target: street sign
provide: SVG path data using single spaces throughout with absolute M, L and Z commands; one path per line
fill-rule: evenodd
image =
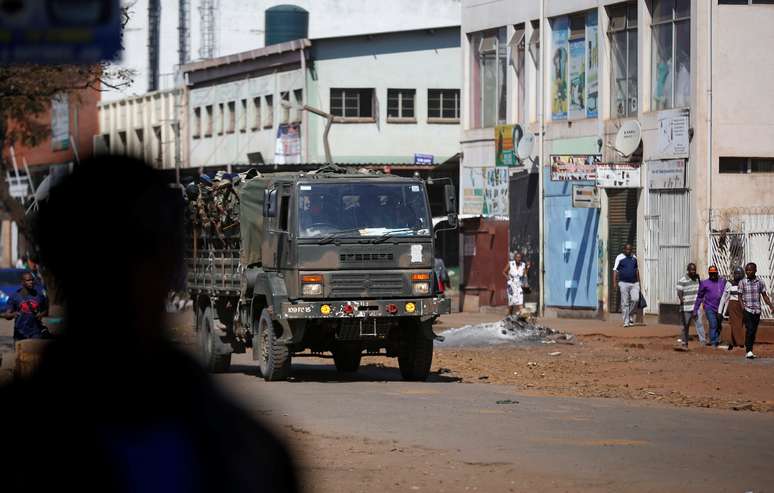
M 600 202 L 598 188 L 592 185 L 572 185 L 572 206 L 576 208 L 600 208 Z
M 119 0 L 0 0 L 0 63 L 86 64 L 115 58 L 121 47 L 122 16 Z

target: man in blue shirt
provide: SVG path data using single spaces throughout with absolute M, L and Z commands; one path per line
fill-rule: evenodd
M 47 333 L 41 319 L 46 315 L 48 308 L 48 301 L 46 297 L 40 290 L 32 273 L 26 271 L 22 276 L 22 287 L 11 296 L 8 303 L 8 309 L 3 316 L 7 319 L 15 319 L 13 336 L 15 341 L 34 338 L 43 338 Z
M 637 259 L 632 252 L 633 249 L 631 244 L 626 244 L 623 249 L 623 253 L 618 255 L 615 262 L 613 279 L 614 287 L 620 289 L 621 305 L 624 327 L 628 327 L 634 325 L 632 321 L 632 314 L 639 303 L 640 287 L 639 283 L 640 281 Z

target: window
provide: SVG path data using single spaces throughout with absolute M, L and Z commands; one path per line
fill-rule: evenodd
M 507 110 L 506 106 L 507 98 L 506 84 L 507 68 L 507 56 L 506 27 L 477 33 L 470 35 L 470 45 L 473 56 L 471 73 L 473 78 L 471 82 L 473 100 L 472 104 L 474 119 L 471 126 L 479 128 L 489 128 L 506 121 Z
M 523 24 L 515 27 L 514 34 L 508 44 L 510 51 L 510 63 L 514 70 L 516 90 L 516 121 L 524 123 L 526 114 L 525 110 L 526 72 L 526 68 L 525 64 L 526 60 L 525 52 L 526 48 L 525 30 Z
M 246 132 L 247 126 L 247 115 L 248 113 L 247 100 L 242 98 L 241 102 L 240 125 L 240 132 Z
M 127 139 L 127 135 L 126 131 L 119 131 L 118 134 L 120 144 L 119 153 L 119 154 L 124 155 L 126 155 L 128 151 Z
M 726 174 L 770 173 L 774 173 L 774 158 L 758 158 L 736 157 L 719 157 L 719 173 Z
M 598 61 L 597 10 L 555 18 L 552 22 L 552 54 L 550 59 L 551 81 L 551 111 L 553 120 L 595 118 L 598 113 Z
M 226 129 L 227 133 L 234 133 L 236 125 L 236 111 L 235 102 L 229 102 L 227 105 L 227 127 Z
M 428 92 L 428 121 L 431 123 L 445 122 L 458 123 L 460 112 L 460 89 L 430 89 Z
M 225 127 L 225 107 L 224 103 L 219 103 L 218 107 L 217 122 L 217 135 L 223 135 Z
M 651 55 L 652 91 L 652 110 L 658 110 L 689 106 L 690 92 L 690 0 L 652 0 L 651 8 L 652 18 L 652 51 Z
M 155 126 L 153 127 L 155 154 L 153 159 L 154 161 L 154 166 L 158 168 L 164 168 L 163 157 L 163 150 L 162 131 L 161 126 Z
M 263 128 L 273 128 L 273 120 L 274 116 L 273 111 L 273 95 L 265 95 L 265 118 L 263 118 Z
M 253 121 L 251 129 L 253 130 L 257 130 L 261 128 L 261 97 L 253 97 Z
M 609 7 L 608 14 L 610 19 L 608 33 L 611 49 L 611 118 L 620 118 L 634 116 L 638 113 L 638 63 L 637 16 L 637 2 L 630 2 Z
M 361 119 L 366 119 L 370 121 L 375 121 L 374 114 L 374 89 L 330 89 L 330 104 L 331 114 L 335 116 L 341 116 L 346 118 Z
M 282 118 L 280 123 L 286 124 L 290 122 L 291 107 L 290 104 L 290 91 L 285 91 L 281 93 L 281 99 L 282 103 L 281 106 Z
M 302 120 L 303 104 L 304 106 L 303 97 L 303 89 L 298 89 L 294 91 L 294 102 L 296 107 L 293 113 L 293 122 L 301 122 Z
M 213 132 L 213 106 L 208 104 L 205 108 L 206 118 L 206 125 L 205 130 L 204 137 L 211 137 Z
M 194 108 L 194 119 L 192 133 L 192 138 L 200 138 L 201 134 L 201 107 Z
M 416 122 L 415 113 L 415 98 L 416 90 L 412 89 L 388 89 L 387 94 L 387 121 L 393 121 Z

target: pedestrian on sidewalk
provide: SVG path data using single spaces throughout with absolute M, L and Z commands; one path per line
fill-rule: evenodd
M 509 255 L 509 261 L 503 270 L 503 274 L 506 279 L 506 285 L 509 309 L 509 316 L 512 316 L 520 312 L 524 303 L 524 295 L 523 288 L 531 265 L 524 262 L 522 252 L 511 252 Z
M 640 280 L 637 259 L 633 252 L 633 248 L 631 244 L 626 244 L 623 249 L 623 252 L 617 256 L 614 264 L 613 283 L 615 288 L 620 290 L 621 306 L 624 327 L 633 326 L 632 315 L 638 306 L 640 294 Z
M 13 335 L 14 341 L 45 338 L 49 336 L 48 331 L 42 321 L 48 310 L 48 299 L 39 288 L 32 273 L 26 271 L 22 276 L 22 286 L 9 298 L 8 309 L 2 316 L 9 320 L 15 320 Z
M 731 350 L 735 347 L 744 347 L 745 333 L 743 318 L 743 311 L 738 294 L 738 284 L 745 276 L 744 268 L 736 267 L 733 272 L 732 280 L 727 283 L 719 307 L 719 312 L 723 317 L 729 320 L 729 324 L 724 324 L 721 330 L 720 339 L 723 344 L 728 343 L 727 349 Z
M 743 318 L 746 329 L 745 346 L 746 352 L 746 358 L 751 359 L 756 357 L 753 351 L 753 347 L 762 311 L 761 298 L 765 301 L 772 311 L 774 311 L 774 305 L 769 297 L 763 280 L 757 277 L 757 264 L 750 262 L 745 267 L 746 277 L 738 283 L 739 297 L 743 310 Z
M 716 266 L 713 265 L 708 268 L 708 279 L 701 281 L 694 306 L 693 311 L 693 316 L 698 316 L 699 312 L 699 307 L 703 304 L 705 313 L 710 329 L 710 345 L 717 348 L 719 344 L 719 336 L 722 320 L 718 312 L 721 300 L 727 281 L 719 276 L 719 272 Z
M 691 321 L 695 319 L 696 332 L 701 346 L 707 342 L 701 317 L 694 314 L 694 306 L 697 296 L 701 280 L 697 272 L 697 268 L 695 263 L 688 263 L 686 274 L 678 282 L 676 288 L 681 307 L 681 320 L 683 325 L 682 336 L 680 342 L 682 348 L 687 349 L 689 337 L 689 329 Z

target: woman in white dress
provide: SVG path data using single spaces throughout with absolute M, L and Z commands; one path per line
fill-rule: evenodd
M 523 286 L 526 281 L 530 266 L 523 261 L 523 255 L 519 252 L 511 252 L 509 255 L 509 261 L 502 273 L 506 279 L 506 283 L 509 311 L 509 315 L 512 316 L 517 313 L 522 309 L 524 302 L 524 295 Z

